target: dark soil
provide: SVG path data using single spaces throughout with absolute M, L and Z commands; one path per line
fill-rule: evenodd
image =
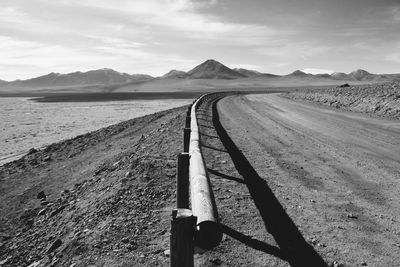
M 49 146 L 41 151 L 33 150 L 23 158 L 0 167 L 0 266 L 147 266 L 168 265 L 169 259 L 164 253 L 169 247 L 170 214 L 174 206 L 175 196 L 176 155 L 182 151 L 182 132 L 186 107 L 181 107 L 134 119 Z

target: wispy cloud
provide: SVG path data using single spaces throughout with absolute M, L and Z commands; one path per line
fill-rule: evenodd
M 121 63 L 125 71 L 137 71 L 141 67 L 143 71 L 158 75 L 167 70 L 165 65 L 163 71 L 159 66 L 167 59 L 180 59 L 170 62 L 170 66 L 177 61 L 183 63 L 176 67 L 189 68 L 187 57 L 177 54 L 184 52 L 189 55 L 190 47 L 199 44 L 207 46 L 212 42 L 221 47 L 226 46 L 232 46 L 243 47 L 260 45 L 277 36 L 285 33 L 267 25 L 238 23 L 227 21 L 217 16 L 204 13 L 201 11 L 217 4 L 217 1 L 159 0 L 134 1 L 130 0 L 119 0 L 118 3 L 104 0 L 89 0 L 85 1 L 71 0 L 56 1 L 46 0 L 37 0 L 33 3 L 19 0 L 3 0 L 3 6 L 0 10 L 0 32 L 3 36 L 8 38 L 8 43 L 14 42 L 17 46 L 11 45 L 3 46 L 4 55 L 1 61 L 10 63 L 24 65 L 22 57 L 30 61 L 41 58 L 38 62 L 43 67 L 59 67 L 55 71 L 77 66 L 92 67 L 108 64 L 125 60 L 131 64 Z M 36 49 L 25 48 L 18 46 L 25 41 Z M 20 54 L 19 59 L 8 54 Z M 76 59 L 76 64 L 71 63 L 71 59 Z M 86 62 L 79 62 L 84 58 L 88 58 Z M 189 47 L 182 47 L 183 43 Z M 149 62 L 154 59 L 150 67 Z
M 313 0 L 306 0 L 301 4 L 291 1 L 254 1 L 182 0 L 84 0 L 37 0 L 33 1 L 21 0 L 1 0 L 0 13 L 0 35 L 2 39 L 0 55 L 0 78 L 24 78 L 48 71 L 68 71 L 107 67 L 127 72 L 144 72 L 155 75 L 160 75 L 172 68 L 187 70 L 203 60 L 212 57 L 218 58 L 227 64 L 238 62 L 248 65 L 259 66 L 257 70 L 273 72 L 276 70 L 286 72 L 307 66 L 318 66 L 329 68 L 323 61 L 336 64 L 333 68 L 338 69 L 349 66 L 343 62 L 347 60 L 373 65 L 380 57 L 380 62 L 395 62 L 397 58 L 393 43 L 398 37 L 398 23 L 400 19 L 400 5 L 396 5 L 364 3 L 370 13 L 359 13 L 349 17 L 350 10 L 356 12 L 365 8 L 358 8 L 363 0 L 348 1 L 343 7 L 330 1 L 315 5 Z M 6 65 L 21 70 L 20 75 L 16 72 L 7 71 Z
M 388 7 L 387 12 L 388 16 L 391 17 L 392 20 L 396 22 L 400 22 L 400 5 L 396 5 L 394 6 Z
M 269 43 L 265 46 L 255 50 L 260 54 L 279 59 L 288 59 L 292 60 L 301 59 L 306 59 L 310 57 L 319 55 L 328 52 L 331 48 L 330 46 L 317 44 L 318 43 L 306 42 L 293 42 L 289 40 L 278 40 Z

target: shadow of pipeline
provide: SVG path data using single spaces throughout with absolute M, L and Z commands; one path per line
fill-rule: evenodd
M 279 247 L 279 252 L 271 249 L 266 250 L 271 254 L 286 260 L 292 266 L 327 266 L 324 260 L 304 238 L 294 223 L 285 211 L 266 182 L 258 174 L 247 159 L 232 140 L 220 122 L 219 115 L 217 109 L 217 103 L 222 98 L 217 98 L 212 105 L 213 123 L 217 133 L 230 156 L 238 172 L 243 176 L 245 183 L 256 206 L 260 213 L 267 231 L 274 237 Z

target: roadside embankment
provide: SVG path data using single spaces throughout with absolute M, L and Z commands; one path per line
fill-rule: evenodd
M 21 159 L 6 164 L 0 167 L 0 266 L 145 266 L 168 265 L 169 259 L 164 253 L 169 246 L 170 213 L 174 205 L 175 193 L 176 156 L 182 149 L 182 128 L 184 124 L 187 107 L 180 107 L 133 119 L 51 145 L 42 150 L 33 150 Z
M 373 114 L 379 116 L 397 119 L 400 119 L 400 82 L 397 81 L 388 83 L 342 87 L 329 88 L 327 89 L 303 89 L 283 94 L 283 96 L 294 100 L 304 100 L 340 109 L 358 112 Z

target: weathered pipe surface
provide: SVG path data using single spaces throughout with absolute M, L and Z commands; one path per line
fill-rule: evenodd
M 202 102 L 201 98 L 192 106 L 191 115 L 191 128 L 189 150 L 190 159 L 189 170 L 190 193 L 191 201 L 192 214 L 197 217 L 197 225 L 198 231 L 196 234 L 195 239 L 196 245 L 202 248 L 207 249 L 213 248 L 219 244 L 222 238 L 222 233 L 219 226 L 217 216 L 217 211 L 212 198 L 213 196 L 211 189 L 208 175 L 203 158 L 201 153 L 199 131 L 197 122 L 196 111 L 198 104 Z

